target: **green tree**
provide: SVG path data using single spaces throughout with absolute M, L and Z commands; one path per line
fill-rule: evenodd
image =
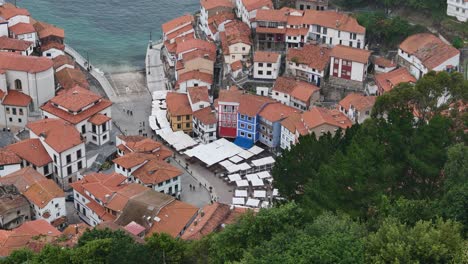
M 370 234 L 367 239 L 366 248 L 366 258 L 368 263 L 464 263 L 464 257 L 465 243 L 460 234 L 460 225 L 450 220 L 444 221 L 439 218 L 434 223 L 430 221 L 419 221 L 413 226 L 403 224 L 394 219 L 390 218 L 383 222 L 382 226 L 374 233 Z
M 185 258 L 186 247 L 182 240 L 175 239 L 167 234 L 160 234 L 156 233 L 149 237 L 146 241 L 145 247 L 147 252 L 150 252 L 150 258 L 157 263 L 182 263 Z

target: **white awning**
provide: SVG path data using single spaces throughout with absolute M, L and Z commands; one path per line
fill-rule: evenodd
M 260 178 L 256 175 L 258 174 L 247 174 L 246 177 L 247 180 L 250 181 L 255 180 L 253 179 L 258 179 Z
M 219 164 L 225 168 L 226 168 L 230 167 L 234 165 L 231 161 L 227 160 L 220 162 Z M 188 155 L 191 153 L 186 153 L 184 154 Z
M 257 155 L 264 151 L 265 150 L 260 147 L 255 145 L 251 147 L 248 151 L 254 154 L 255 155 Z
M 243 150 L 242 152 L 237 155 L 239 156 L 246 160 L 254 156 L 255 155 L 247 150 Z
M 273 189 L 272 196 L 278 196 L 279 194 L 278 189 Z
M 266 198 L 266 191 L 264 190 L 254 190 L 254 192 L 253 197 L 258 198 Z
M 263 186 L 265 185 L 262 179 L 256 178 L 257 179 L 253 178 L 251 182 L 252 186 L 256 187 Z
M 241 178 L 239 174 L 233 174 L 228 176 L 230 182 L 238 181 L 242 179 Z
M 234 156 L 228 159 L 234 163 L 238 163 L 242 161 L 244 159 L 239 156 L 238 155 Z
M 271 157 L 267 157 L 259 159 L 255 160 L 252 160 L 252 164 L 257 167 L 273 164 L 274 164 L 275 160 Z
M 232 200 L 233 200 L 233 204 L 236 205 L 244 205 L 245 203 L 245 198 L 241 197 L 233 197 Z
M 182 131 L 179 131 L 175 132 L 161 133 L 160 135 L 168 144 L 172 146 L 178 151 L 186 149 L 190 147 L 196 146 L 198 143 L 189 136 Z
M 249 185 L 248 181 L 246 180 L 238 180 L 240 181 L 236 181 L 236 185 L 239 187 L 248 187 Z
M 235 196 L 238 197 L 247 197 L 248 195 L 247 190 L 235 190 Z
M 260 200 L 251 198 L 249 198 L 246 203 L 245 205 L 248 206 L 254 207 L 258 207 L 260 203 Z
M 203 144 L 196 147 L 187 151 L 187 155 L 195 157 L 204 163 L 209 167 L 219 162 L 234 156 L 241 152 L 242 152 L 242 148 L 239 147 L 233 143 L 223 138 L 222 138 L 208 144 Z
M 260 171 L 262 172 L 258 172 L 257 174 L 259 178 L 263 179 L 267 178 L 271 178 L 272 177 L 271 174 L 267 171 Z

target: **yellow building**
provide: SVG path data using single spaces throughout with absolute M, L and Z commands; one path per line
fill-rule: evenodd
M 183 131 L 184 133 L 191 134 L 192 132 L 192 111 L 187 94 L 171 92 L 169 92 L 166 97 L 167 109 L 167 118 L 171 125 L 173 131 Z

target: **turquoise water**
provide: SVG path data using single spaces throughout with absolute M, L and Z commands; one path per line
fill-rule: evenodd
M 56 25 L 65 29 L 67 43 L 84 56 L 88 51 L 91 63 L 105 71 L 116 72 L 139 68 L 143 68 L 147 43 L 151 31 L 154 39 L 159 39 L 161 34 L 161 24 L 171 19 L 186 13 L 194 13 L 199 7 L 199 0 L 132 0 L 128 1 L 118 0 L 17 0 L 18 6 L 27 8 L 34 18 Z

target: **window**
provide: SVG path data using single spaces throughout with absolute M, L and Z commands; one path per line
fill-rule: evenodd
M 267 75 L 272 75 L 272 71 L 267 71 Z
M 272 63 L 268 63 L 267 66 L 268 67 L 272 67 Z
M 82 168 L 82 161 L 79 161 L 77 164 L 78 170 L 81 170 Z
M 245 51 L 247 49 L 244 47 L 242 47 L 242 51 Z
M 22 108 L 17 109 L 19 110 L 19 115 L 24 115 L 23 110 Z
M 10 112 L 10 108 L 8 107 L 6 107 L 6 113 L 9 114 Z
M 252 138 L 252 134 L 248 133 L 247 136 L 248 138 Z
M 177 129 L 181 129 L 181 127 L 182 129 L 181 124 L 177 124 Z
M 248 125 L 247 128 L 248 130 L 252 130 L 252 126 L 250 125 Z
M 185 117 L 186 120 L 190 120 L 190 115 L 186 115 L 186 119 Z
M 15 89 L 21 91 L 22 89 L 22 84 L 21 80 L 17 79 L 15 81 Z
M 69 154 L 66 156 L 66 160 L 67 164 L 70 163 L 71 163 L 71 154 Z
M 97 137 L 96 136 L 92 136 L 92 140 L 95 141 L 97 141 Z
M 56 166 L 54 166 L 54 170 L 55 174 L 58 174 L 58 170 Z
M 54 163 L 57 163 L 57 157 L 54 153 Z
M 97 129 L 96 130 L 96 125 L 93 124 L 92 127 L 92 132 L 95 133 L 96 133 Z
M 77 157 L 79 160 L 82 156 L 82 153 L 81 149 L 76 152 L 77 153 Z
M 20 118 L 18 118 L 18 122 L 21 123 L 22 123 L 22 119 Z
M 81 129 L 81 133 L 84 134 L 86 133 L 86 125 L 82 125 Z
M 245 128 L 245 124 L 243 123 L 241 123 L 240 126 L 240 128 Z
M 102 129 L 103 131 L 107 131 L 107 123 L 103 123 L 102 125 Z
M 49 169 L 48 165 L 44 166 L 43 169 L 44 175 L 50 174 L 49 173 Z
M 259 63 L 259 65 L 258 63 L 259 67 L 263 67 L 263 63 Z
M 190 123 L 186 123 L 185 126 L 186 124 L 186 128 L 190 128 Z
M 17 115 L 17 109 L 16 108 L 12 108 L 12 113 L 13 115 Z
M 107 134 L 103 136 L 103 140 L 107 140 Z
M 263 71 L 261 70 L 259 70 L 258 73 L 258 75 L 263 75 Z
M 67 175 L 73 174 L 72 173 L 72 166 L 68 166 L 67 169 Z
M 170 180 L 166 180 L 166 182 L 164 183 L 168 184 L 172 181 Z
M 240 134 L 240 136 L 244 137 L 245 136 L 245 132 L 241 131 Z

